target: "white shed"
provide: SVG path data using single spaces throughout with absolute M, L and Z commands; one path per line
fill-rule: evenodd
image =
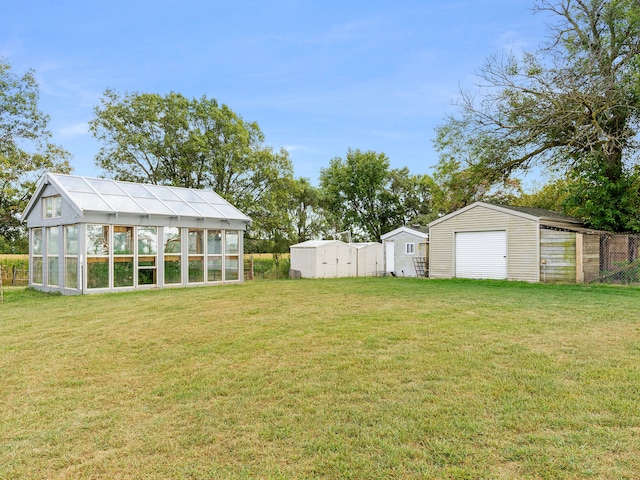
M 383 247 L 381 243 L 375 242 L 368 242 L 364 243 L 350 243 L 357 250 L 357 276 L 376 276 L 384 273 L 384 262 Z
M 291 270 L 300 272 L 300 277 L 305 278 L 323 278 L 352 277 L 357 276 L 357 249 L 351 245 L 338 240 L 311 240 L 290 246 L 290 256 Z

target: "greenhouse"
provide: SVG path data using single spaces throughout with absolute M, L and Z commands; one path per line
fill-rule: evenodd
M 243 281 L 243 234 L 252 221 L 214 191 L 132 183 L 103 179 L 47 173 L 40 180 L 34 194 L 22 215 L 29 231 L 30 286 L 38 290 L 68 294 L 95 293 L 151 288 L 203 285 Z

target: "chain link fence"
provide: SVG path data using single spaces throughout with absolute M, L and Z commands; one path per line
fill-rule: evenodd
M 600 236 L 600 274 L 596 282 L 602 283 L 621 284 L 629 284 L 640 285 L 640 235 L 636 234 L 604 234 Z

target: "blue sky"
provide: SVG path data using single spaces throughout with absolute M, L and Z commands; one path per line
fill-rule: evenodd
M 100 145 L 88 132 L 87 124 L 107 87 L 120 93 L 141 92 L 165 94 L 172 91 L 188 96 L 216 98 L 247 120 L 258 122 L 269 146 L 288 149 L 297 176 L 317 181 L 320 170 L 334 157 L 344 157 L 349 147 L 386 153 L 393 168 L 408 167 L 412 173 L 430 173 L 438 158 L 433 146 L 434 128 L 443 123 L 446 115 L 455 111 L 453 104 L 460 88 L 475 89 L 475 72 L 487 56 L 504 51 L 534 50 L 545 37 L 545 18 L 532 12 L 533 0 L 350 0 L 120 1 L 23 0 L 2 5 L 3 27 L 0 33 L 0 53 L 18 74 L 32 67 L 40 84 L 40 108 L 51 117 L 52 140 L 72 153 L 74 174 L 96 176 L 104 173 L 93 164 Z

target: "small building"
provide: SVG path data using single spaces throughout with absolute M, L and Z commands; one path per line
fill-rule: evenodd
M 213 191 L 181 188 L 48 173 L 41 178 L 33 195 L 21 218 L 28 226 L 30 247 L 29 256 L 30 272 L 29 285 L 38 290 L 69 294 L 92 293 L 178 286 L 202 285 L 243 281 L 243 235 L 251 220 Z
M 383 274 L 384 264 L 383 245 L 378 242 L 367 242 L 363 243 L 352 243 L 348 244 L 356 249 L 357 261 L 357 270 L 356 275 L 360 277 L 369 276 L 377 276 Z
M 587 282 L 599 277 L 599 245 L 601 232 L 586 229 L 580 220 L 543 209 L 524 207 L 516 207 L 476 202 L 430 223 L 429 254 L 429 277 L 434 278 L 453 278 L 504 279 L 534 282 Z
M 357 276 L 357 250 L 350 244 L 337 240 L 310 240 L 290 246 L 290 267 L 293 272 L 299 272 L 300 278 L 326 278 L 353 277 Z
M 423 277 L 428 275 L 428 266 L 429 232 L 428 227 L 412 227 L 402 226 L 381 236 L 384 253 L 385 273 L 400 276 L 416 277 L 421 276 Z

